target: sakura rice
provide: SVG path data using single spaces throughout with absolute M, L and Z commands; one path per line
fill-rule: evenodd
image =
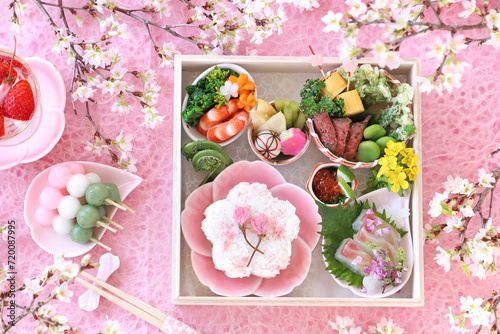
M 214 264 L 217 269 L 225 272 L 228 277 L 233 278 L 247 277 L 253 275 L 265 278 L 270 278 L 276 276 L 280 270 L 285 269 L 290 261 L 292 240 L 296 239 L 298 235 L 300 220 L 295 214 L 296 209 L 290 202 L 273 197 L 265 184 L 241 182 L 229 191 L 227 198 L 213 203 L 204 212 L 206 218 L 202 221 L 202 228 L 208 240 L 213 244 L 212 255 Z M 258 248 L 263 254 L 259 252 L 255 253 L 249 265 L 248 264 L 254 250 L 246 241 L 237 219 L 235 212 L 236 209 L 245 211 L 249 213 L 248 219 L 240 221 L 250 244 L 256 247 L 259 242 L 259 237 L 254 230 L 251 223 L 252 218 L 266 216 L 268 222 Z

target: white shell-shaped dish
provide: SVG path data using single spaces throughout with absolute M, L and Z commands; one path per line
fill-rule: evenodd
M 249 81 L 255 82 L 251 75 L 243 68 L 235 64 L 223 63 L 212 66 L 202 73 L 193 81 L 192 85 L 196 84 L 200 80 L 205 78 L 216 66 L 222 69 L 230 69 L 239 74 L 244 73 L 248 75 Z M 199 133 L 196 127 L 191 127 L 181 118 L 182 125 L 186 133 L 193 141 L 200 140 L 207 140 L 206 135 Z M 241 136 L 244 133 L 246 133 L 250 122 L 249 120 L 244 128 L 238 133 L 234 136 L 225 141 L 218 143 L 222 146 L 224 146 L 231 143 Z M 182 108 L 182 112 L 186 109 L 188 101 L 189 95 L 186 95 L 183 101 Z M 254 93 L 255 97 L 255 100 L 257 100 L 257 88 Z
M 31 235 L 34 241 L 43 249 L 51 254 L 64 254 L 65 257 L 74 257 L 82 255 L 91 250 L 96 244 L 92 242 L 88 242 L 84 244 L 80 244 L 71 240 L 70 235 L 65 235 L 59 234 L 50 226 L 43 226 L 37 223 L 34 217 L 35 211 L 39 205 L 39 197 L 41 192 L 48 184 L 48 178 L 51 168 L 47 168 L 34 178 L 29 187 L 25 198 L 24 211 L 25 220 L 31 231 Z M 142 178 L 120 169 L 92 162 L 77 162 L 84 166 L 86 173 L 95 173 L 99 175 L 103 183 L 113 183 L 117 185 L 119 189 L 121 199 L 124 200 L 128 195 L 134 189 L 142 182 Z M 101 239 L 105 230 L 104 228 L 94 228 L 94 232 L 97 239 Z M 112 219 L 117 208 L 108 207 L 108 218 Z
M 385 209 L 388 217 L 394 216 L 396 212 L 405 212 L 405 209 L 408 209 L 408 215 L 404 214 L 399 217 L 392 217 L 396 224 L 404 230 L 409 232 L 401 239 L 401 246 L 405 252 L 408 261 L 405 265 L 409 270 L 403 274 L 402 283 L 395 287 L 391 286 L 388 286 L 383 293 L 373 293 L 371 294 L 362 292 L 359 288 L 353 286 L 349 286 L 347 282 L 339 279 L 332 274 L 333 279 L 341 286 L 350 290 L 356 295 L 361 297 L 378 298 L 387 297 L 392 295 L 399 291 L 408 281 L 411 275 L 413 266 L 413 253 L 412 240 L 409 222 L 409 195 L 405 193 L 405 197 L 401 197 L 396 193 L 388 191 L 386 188 L 382 188 L 357 198 L 356 200 L 359 202 L 369 201 L 370 205 L 375 204 L 377 208 L 380 212 Z M 328 265 L 323 256 L 323 258 L 327 267 Z

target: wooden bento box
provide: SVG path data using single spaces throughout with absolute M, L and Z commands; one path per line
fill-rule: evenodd
M 301 101 L 299 93 L 307 78 L 321 78 L 321 72 L 309 63 L 307 57 L 256 57 L 234 56 L 195 56 L 183 55 L 177 56 L 175 60 L 173 170 L 172 245 L 172 303 L 179 305 L 252 305 L 315 306 L 370 306 L 399 307 L 422 306 L 424 302 L 422 198 L 422 177 L 418 176 L 413 186 L 410 201 L 410 226 L 412 237 L 414 260 L 410 279 L 400 292 L 385 298 L 368 298 L 358 297 L 349 290 L 338 285 L 326 270 L 321 251 L 321 240 L 313 251 L 311 266 L 306 279 L 289 294 L 281 297 L 259 297 L 255 296 L 235 297 L 226 297 L 217 295 L 200 283 L 191 266 L 190 249 L 183 237 L 181 229 L 181 214 L 186 199 L 204 177 L 195 173 L 191 164 L 181 154 L 181 146 L 191 141 L 182 128 L 181 119 L 182 103 L 186 94 L 185 87 L 191 84 L 198 75 L 211 66 L 222 63 L 233 63 L 241 66 L 249 72 L 255 80 L 258 98 L 270 101 L 278 97 L 287 97 L 292 100 Z M 414 88 L 413 110 L 417 134 L 408 145 L 414 148 L 415 152 L 422 158 L 421 137 L 421 117 L 420 94 L 416 79 L 420 72 L 420 61 L 416 59 L 405 59 L 399 68 L 388 72 L 402 82 L 406 82 Z M 329 161 L 312 142 L 305 154 L 297 161 L 289 165 L 276 167 L 286 180 L 305 189 L 308 178 L 316 163 Z M 234 142 L 224 147 L 234 161 L 247 160 L 251 161 L 258 160 L 250 148 L 246 135 L 242 135 Z M 356 194 L 360 195 L 364 188 L 368 177 L 369 169 L 355 169 L 354 172 L 360 184 Z M 339 58 L 325 58 L 322 68 L 326 71 L 333 70 L 340 66 Z M 371 58 L 360 59 L 360 65 L 364 63 L 376 64 Z

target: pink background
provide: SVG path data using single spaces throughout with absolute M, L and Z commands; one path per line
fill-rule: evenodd
M 113 253 L 120 256 L 122 265 L 110 279 L 110 283 L 183 321 L 203 333 L 332 333 L 328 321 L 337 315 L 354 317 L 357 323 L 366 330 L 384 317 L 391 318 L 408 333 L 449 333 L 449 320 L 444 317 L 450 306 L 457 315 L 460 306 L 459 297 L 467 294 L 475 298 L 487 296 L 489 289 L 498 289 L 498 276 L 483 281 L 465 276 L 456 263 L 447 274 L 434 261 L 436 245 L 426 244 L 424 248 L 425 270 L 425 307 L 416 308 L 279 307 L 172 306 L 171 301 L 171 236 L 173 97 L 173 68 L 158 69 L 159 60 L 152 49 L 141 25 L 125 20 L 129 24 L 130 40 L 120 40 L 117 44 L 125 57 L 124 66 L 146 72 L 149 67 L 158 71 L 161 97 L 158 109 L 165 119 L 161 126 L 154 130 L 139 126 L 143 117 L 138 108 L 129 115 L 121 116 L 110 113 L 105 106 L 93 107 L 93 116 L 108 137 L 114 139 L 122 130 L 134 135 L 133 156 L 138 159 L 136 174 L 145 180 L 131 194 L 126 202 L 137 210 L 135 215 L 119 211 L 114 218 L 126 226 L 133 226 L 116 235 L 106 234 L 102 241 L 113 246 Z M 500 114 L 497 109 L 500 69 L 499 52 L 489 46 L 472 46 L 458 57 L 474 65 L 465 72 L 462 88 L 450 94 L 422 96 L 422 135 L 423 141 L 422 172 L 424 195 L 424 224 L 430 221 L 427 204 L 449 174 L 475 180 L 480 166 L 491 172 L 498 164 L 500 157 L 486 158 L 500 143 Z M 53 257 L 39 248 L 31 238 L 23 217 L 24 196 L 31 181 L 38 173 L 57 163 L 76 160 L 92 161 L 113 165 L 109 155 L 98 156 L 84 150 L 85 142 L 92 139 L 93 130 L 82 112 L 74 116 L 68 95 L 65 112 L 67 124 L 62 138 L 50 153 L 38 161 L 13 167 L 0 173 L 0 225 L 14 219 L 17 223 L 18 267 L 18 283 L 25 277 L 39 274 Z M 274 35 L 260 45 L 241 45 L 234 53 L 244 55 L 254 48 L 259 55 L 309 56 L 307 45 L 311 44 L 317 52 L 336 57 L 337 35 L 323 33 L 321 19 L 326 13 L 326 9 L 302 12 L 287 5 L 289 19 L 280 36 Z M 56 40 L 45 18 L 31 2 L 29 17 L 20 17 L 25 31 L 18 38 L 18 49 L 25 56 L 43 57 L 53 63 L 63 76 L 66 86 L 70 85 L 71 69 L 65 57 L 50 51 Z M 61 304 L 57 306 L 74 326 L 82 327 L 82 333 L 100 332 L 106 315 L 120 322 L 124 328 L 132 333 L 153 333 L 159 331 L 107 301 L 102 302 L 97 311 L 89 313 L 78 308 L 77 298 L 85 289 L 75 285 L 71 305 Z M 437 62 L 426 59 L 426 43 L 435 39 L 431 35 L 404 43 L 401 56 L 422 58 L 422 75 L 429 75 Z M 8 22 L 11 13 L 4 6 L 0 11 L 0 44 L 12 45 L 12 35 Z M 155 31 L 156 41 L 171 40 L 182 54 L 201 54 L 195 46 Z M 35 322 L 27 317 L 11 333 L 32 332 Z M 95 261 L 106 251 L 96 246 L 91 252 Z M 183 22 L 179 17 L 186 14 L 184 9 L 165 22 Z M 182 2 L 171 2 L 172 13 L 178 12 Z M 450 246 L 451 235 L 443 236 L 442 246 Z M 330 1 L 321 1 L 322 8 L 341 10 L 329 5 Z M 2 243 L 0 254 L 4 260 L 6 246 Z M 92 22 L 85 25 L 97 30 L 98 26 Z M 50 11 L 57 18 L 56 11 Z

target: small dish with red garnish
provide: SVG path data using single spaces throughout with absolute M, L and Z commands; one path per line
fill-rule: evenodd
M 311 174 L 306 186 L 308 193 L 317 201 L 319 201 L 330 207 L 335 207 L 339 205 L 346 206 L 349 201 L 356 197 L 355 192 L 358 186 L 358 183 L 353 173 L 345 166 L 337 163 L 325 162 L 316 165 Z
M 30 125 L 35 126 L 34 118 L 40 108 L 40 90 L 38 81 L 34 73 L 26 61 L 6 48 L 0 48 L 0 141 L 6 141 L 15 137 L 27 129 Z

